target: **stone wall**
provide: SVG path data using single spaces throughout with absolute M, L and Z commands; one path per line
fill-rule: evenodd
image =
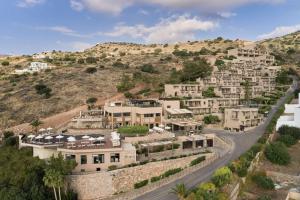
M 279 182 L 286 182 L 297 185 L 300 185 L 300 176 L 296 176 L 273 171 L 266 171 L 267 175 L 271 177 L 274 181 Z
M 108 171 L 88 173 L 77 175 L 72 175 L 67 178 L 69 186 L 78 193 L 79 200 L 90 200 L 99 199 L 110 196 L 116 193 L 123 192 L 127 191 L 133 188 L 134 184 L 135 183 L 146 179 L 150 179 L 151 177 L 160 175 L 164 172 L 170 169 L 179 168 L 184 168 L 188 166 L 191 161 L 200 156 L 206 155 L 207 159 L 213 155 L 213 152 L 208 154 L 203 154 L 170 160 L 154 162 L 139 166 L 120 169 L 112 171 Z

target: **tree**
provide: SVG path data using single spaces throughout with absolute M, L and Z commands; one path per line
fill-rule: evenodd
M 34 119 L 36 120 L 33 120 L 30 124 L 32 128 L 37 135 L 38 131 L 39 126 L 43 124 L 43 122 L 38 119 Z
M 194 81 L 198 78 L 204 78 L 210 75 L 211 75 L 212 69 L 212 68 L 207 62 L 205 59 L 199 59 L 201 60 L 193 61 L 188 61 L 184 63 L 184 67 L 182 71 L 181 81 L 185 82 L 188 81 Z
M 134 86 L 135 88 L 135 84 L 134 83 L 128 75 L 123 75 L 120 83 L 116 86 L 119 93 L 120 92 L 124 92 L 129 90 L 133 88 Z
M 178 184 L 174 187 L 176 188 L 172 188 L 172 193 L 173 193 L 177 195 L 179 199 L 184 200 L 187 195 L 188 192 L 186 187 L 185 184 L 181 183 L 179 184 Z
M 281 136 L 285 135 L 289 135 L 293 137 L 297 140 L 299 140 L 300 138 L 300 128 L 290 126 L 284 125 L 285 126 L 281 126 L 278 130 L 278 132 Z
M 278 72 L 275 80 L 276 82 L 276 83 L 284 85 L 288 85 L 292 83 L 292 77 L 291 79 L 288 75 L 288 71 L 284 70 L 282 70 Z
M 37 94 L 41 95 L 45 95 L 43 96 L 47 99 L 51 97 L 51 95 L 52 89 L 50 88 L 46 85 L 42 83 L 38 83 L 40 84 L 35 85 L 35 89 L 37 93 Z
M 141 66 L 140 69 L 142 72 L 151 73 L 156 73 L 156 71 L 152 65 L 153 64 L 145 64 Z
M 53 188 L 54 195 L 56 200 L 58 199 L 61 200 L 61 189 L 64 185 L 64 176 L 70 174 L 73 169 L 75 168 L 76 164 L 76 162 L 72 160 L 65 160 L 60 152 L 57 157 L 51 156 L 47 166 L 46 165 L 45 174 L 43 180 L 46 186 L 49 187 Z M 58 197 L 57 199 L 57 194 L 56 189 L 58 189 Z
M 273 190 L 275 187 L 274 182 L 270 178 L 266 176 L 265 172 L 256 172 L 251 178 L 253 182 L 254 182 L 261 188 L 269 190 Z
M 298 142 L 297 139 L 296 140 L 293 136 L 289 135 L 282 135 L 276 140 L 283 143 L 288 147 L 289 147 L 296 144 Z
M 204 123 L 207 124 L 216 124 L 216 123 L 220 122 L 220 120 L 218 116 L 212 115 L 207 115 L 209 116 L 205 116 L 203 119 Z
M 61 200 L 61 196 L 60 189 L 63 185 L 63 176 L 59 172 L 52 169 L 47 169 L 44 178 L 43 176 L 43 180 L 46 186 L 48 187 L 52 187 L 54 192 L 55 200 Z M 56 188 L 58 188 L 58 192 L 59 198 L 57 196 Z
M 202 90 L 202 95 L 207 98 L 211 98 L 216 97 L 216 95 L 214 91 L 214 88 L 212 87 L 208 87 L 208 89 L 203 91 Z
M 232 178 L 232 174 L 231 170 L 227 167 L 224 167 L 217 169 L 214 173 L 212 177 L 212 182 L 218 187 L 222 187 L 230 182 Z
M 281 165 L 286 165 L 290 163 L 291 159 L 291 158 L 286 147 L 283 143 L 279 142 L 275 142 L 268 145 L 267 146 L 264 153 L 267 159 L 273 163 Z

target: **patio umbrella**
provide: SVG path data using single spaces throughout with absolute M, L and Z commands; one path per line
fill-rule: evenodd
M 48 126 L 47 131 L 49 131 L 53 130 L 53 128 L 49 127 Z
M 96 140 L 104 140 L 105 138 L 101 136 L 100 135 L 97 139 L 96 137 Z
M 85 135 L 81 137 L 83 138 L 81 139 L 89 139 L 91 137 L 87 135 Z
M 96 139 L 92 137 L 91 137 L 87 140 L 91 141 L 95 141 Z
M 38 130 L 40 131 L 38 132 L 43 132 L 47 129 L 42 128 Z
M 55 139 L 59 139 L 59 141 L 60 143 L 60 139 L 61 139 L 65 137 L 63 135 L 59 135 L 55 137 L 57 138 Z
M 168 126 L 165 127 L 166 130 L 170 130 L 172 128 Z
M 75 142 L 76 140 L 76 138 L 72 136 L 71 136 L 66 139 L 70 142 Z
M 53 137 L 52 136 L 48 136 L 44 139 L 48 140 L 49 143 L 52 138 L 53 140 Z
M 40 141 L 40 139 L 44 138 L 43 137 L 42 135 L 38 135 L 36 138 L 37 139 Z
M 164 125 L 162 124 L 159 125 L 160 128 L 164 128 Z

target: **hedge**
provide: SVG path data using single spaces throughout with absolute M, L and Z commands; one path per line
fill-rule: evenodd
M 202 157 L 199 157 L 195 159 L 190 162 L 190 166 L 193 166 L 198 164 L 204 161 L 206 158 L 205 156 L 200 156 Z
M 292 136 L 290 135 L 282 135 L 276 140 L 283 143 L 288 147 L 289 147 L 296 144 L 296 143 L 299 141 Z
M 147 180 L 145 180 L 138 182 L 134 184 L 134 188 L 137 189 L 147 185 L 149 182 L 148 178 Z
M 165 178 L 175 174 L 178 173 L 184 169 L 181 168 L 173 168 L 175 169 L 171 169 L 165 172 L 160 176 L 163 178 Z
M 147 126 L 143 126 L 138 125 L 134 126 L 125 126 L 118 128 L 118 133 L 125 134 L 127 136 L 136 136 L 137 134 L 142 135 L 146 135 L 148 133 L 149 129 Z
M 160 176 L 155 176 L 150 179 L 151 183 L 161 180 L 162 177 Z
M 274 142 L 276 143 L 272 143 L 266 146 L 265 151 L 266 152 L 264 152 L 267 159 L 273 163 L 280 165 L 286 165 L 290 163 L 291 159 L 291 158 L 286 147 L 283 143 L 279 142 Z

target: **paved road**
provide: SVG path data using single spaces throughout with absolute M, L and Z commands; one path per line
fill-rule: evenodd
M 171 192 L 175 185 L 179 183 L 183 183 L 189 188 L 195 187 L 200 183 L 209 180 L 214 171 L 219 168 L 226 165 L 231 161 L 237 158 L 242 154 L 248 150 L 252 145 L 256 143 L 257 139 L 263 135 L 265 131 L 266 127 L 279 107 L 283 104 L 285 100 L 288 95 L 294 92 L 297 87 L 297 83 L 295 81 L 292 87 L 288 92 L 286 96 L 282 97 L 272 109 L 269 113 L 268 117 L 265 120 L 261 125 L 251 130 L 244 133 L 237 133 L 233 134 L 223 130 L 204 129 L 204 133 L 214 133 L 221 137 L 229 137 L 234 143 L 233 150 L 229 152 L 225 155 L 211 164 L 180 179 L 141 196 L 135 199 L 138 200 L 172 200 L 177 199 L 177 196 Z

